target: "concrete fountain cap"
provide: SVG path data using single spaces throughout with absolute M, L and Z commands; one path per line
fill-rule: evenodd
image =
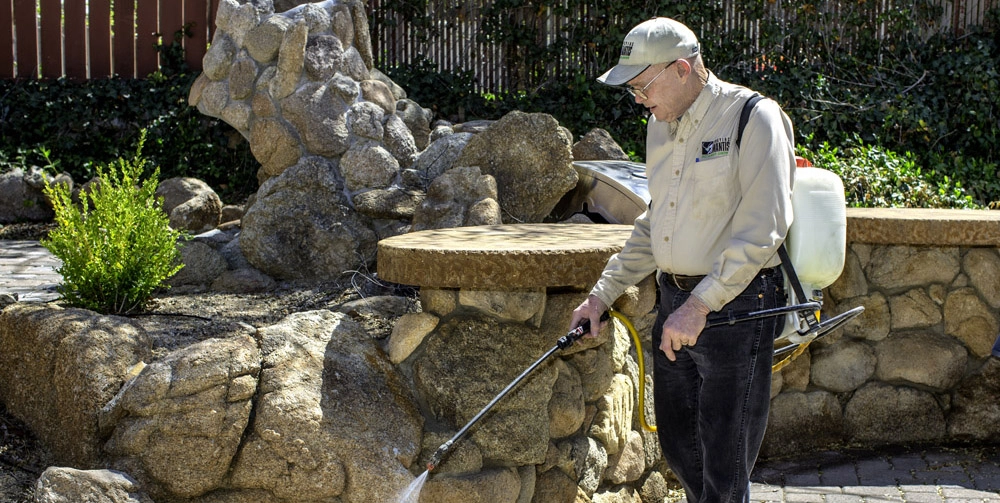
M 378 244 L 377 268 L 380 279 L 396 283 L 426 287 L 486 290 L 508 290 L 571 286 L 589 288 L 599 277 L 608 259 L 622 248 L 632 231 L 632 225 L 602 224 L 548 224 L 540 223 L 448 228 L 419 231 L 383 239 Z

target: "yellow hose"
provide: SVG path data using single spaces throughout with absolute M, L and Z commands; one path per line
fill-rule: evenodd
M 639 413 L 640 423 L 644 430 L 652 432 L 657 431 L 656 426 L 650 426 L 647 422 L 645 416 L 644 395 L 645 397 L 645 378 L 643 350 L 639 337 L 632 323 L 622 314 L 614 310 L 609 311 L 611 316 L 619 320 L 625 325 L 629 332 L 636 347 L 638 369 L 639 391 L 638 389 Z
M 793 360 L 799 356 L 807 349 L 811 342 L 811 340 L 804 343 L 801 343 L 791 354 L 780 361 L 772 365 L 772 372 L 778 372 L 788 365 Z M 818 310 L 813 314 L 817 320 L 821 319 L 821 312 Z
M 650 426 L 647 422 L 645 416 L 645 380 L 644 359 L 641 341 L 634 326 L 626 316 L 614 310 L 609 310 L 610 315 L 623 323 L 629 331 L 636 348 L 639 378 L 638 403 L 639 401 L 639 417 L 642 428 L 647 431 L 656 432 L 657 430 L 656 425 Z M 772 366 L 772 372 L 777 372 L 781 370 L 793 360 L 799 356 L 808 348 L 811 341 L 799 345 L 791 354 Z
M 803 353 L 808 347 L 811 341 L 800 344 L 789 356 L 788 356 L 773 365 L 772 366 L 772 372 L 777 372 L 781 370 L 786 366 L 793 360 Z

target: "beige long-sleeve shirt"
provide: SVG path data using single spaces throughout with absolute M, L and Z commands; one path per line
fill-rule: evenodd
M 773 100 L 766 99 L 759 102 L 750 115 L 739 150 L 735 144 L 738 122 L 743 105 L 753 92 L 746 88 L 723 82 L 710 73 L 707 84 L 693 104 L 677 122 L 658 122 L 652 116 L 647 126 L 647 156 L 646 171 L 651 199 L 650 209 L 636 219 L 633 232 L 621 252 L 612 257 L 591 293 L 610 306 L 627 288 L 655 271 L 685 275 L 706 275 L 692 293 L 715 312 L 744 290 L 761 268 L 778 265 L 780 261 L 776 253 L 792 221 L 791 190 L 795 166 L 792 125 L 788 117 Z

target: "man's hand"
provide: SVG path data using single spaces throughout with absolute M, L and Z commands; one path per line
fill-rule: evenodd
M 707 316 L 711 310 L 699 299 L 693 295 L 668 317 L 663 326 L 662 337 L 660 347 L 670 361 L 676 361 L 675 352 L 679 351 L 683 346 L 694 346 L 706 323 Z
M 597 337 L 602 326 L 600 318 L 602 314 L 608 310 L 608 306 L 604 302 L 594 295 L 591 295 L 574 310 L 569 329 L 572 330 L 579 326 L 582 320 L 586 319 L 590 320 L 590 333 L 585 335 L 585 337 Z

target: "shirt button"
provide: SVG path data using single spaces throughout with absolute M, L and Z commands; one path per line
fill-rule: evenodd
M 668 237 L 664 237 L 664 242 L 669 242 L 669 240 L 670 238 Z
M 675 173 L 676 176 L 679 176 L 680 174 L 680 170 L 676 170 Z
M 675 206 L 675 203 L 674 202 L 670 202 L 669 205 L 671 208 Z
M 683 138 L 679 138 L 678 142 L 680 143 L 684 143 L 684 139 Z

